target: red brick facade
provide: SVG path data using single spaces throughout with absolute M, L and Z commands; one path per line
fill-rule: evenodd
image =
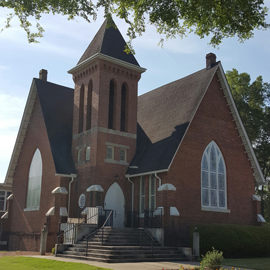
M 174 224 L 186 224 L 193 226 L 199 223 L 217 223 L 247 225 L 257 225 L 256 217 L 259 212 L 259 203 L 252 200 L 255 187 L 255 181 L 250 162 L 219 81 L 215 74 L 205 94 L 167 171 L 157 174 L 163 183 L 170 183 L 176 187 L 176 191 L 157 191 L 160 179 L 156 178 L 156 207 L 164 207 L 163 228 L 169 228 Z M 75 164 L 77 175 L 71 185 L 70 217 L 78 218 L 78 199 L 81 194 L 86 194 L 86 206 L 104 206 L 105 195 L 112 184 L 117 182 L 124 194 L 125 202 L 125 214 L 124 225 L 127 225 L 127 213 L 132 210 L 132 185 L 126 177 L 127 170 L 136 153 L 137 131 L 137 88 L 140 77 L 140 72 L 128 65 L 124 66 L 101 59 L 97 59 L 77 69 L 72 75 L 75 83 L 73 117 L 72 156 Z M 60 207 L 68 207 L 68 195 L 51 193 L 57 187 L 65 187 L 69 193 L 69 184 L 72 177 L 64 177 L 56 174 L 55 164 L 40 103 L 37 95 L 36 101 L 20 155 L 13 182 L 13 199 L 10 203 L 8 209 L 10 226 L 9 233 L 9 250 L 39 250 L 41 232 L 45 222 L 48 230 L 47 251 L 50 251 L 57 241 L 57 234 L 60 222 L 66 222 L 66 217 L 60 217 Z M 224 158 L 226 169 L 227 207 L 226 211 L 207 211 L 202 209 L 201 202 L 201 165 L 203 154 L 206 148 L 212 141 L 216 143 Z M 37 148 L 41 151 L 43 167 L 40 206 L 39 210 L 31 211 L 25 211 L 26 206 L 29 171 L 33 156 Z M 120 131 L 121 107 L 121 90 L 124 83 L 127 89 L 126 122 L 126 132 Z M 114 129 L 108 129 L 110 83 L 114 80 Z M 130 178 L 134 183 L 134 210 L 139 212 L 140 176 Z M 92 96 L 91 127 L 87 126 L 89 112 L 87 103 L 90 79 L 92 83 Z M 95 201 L 93 192 L 87 193 L 86 189 L 93 185 L 101 185 L 104 190 Z M 145 174 L 145 208 L 149 207 L 149 180 L 150 174 Z M 107 157 L 107 149 L 110 145 L 114 147 L 114 158 L 109 161 Z M 82 130 L 79 134 L 80 100 L 84 100 L 82 111 Z M 176 207 L 181 215 L 175 217 L 169 216 L 170 207 Z M 127 157 L 125 162 L 120 162 L 120 148 L 126 149 Z M 55 214 L 46 218 L 46 214 L 51 207 L 55 207 Z M 86 149 L 90 145 L 90 160 L 86 160 Z M 84 87 L 84 98 L 80 97 L 82 87 Z M 81 161 L 78 160 L 78 153 L 81 149 Z

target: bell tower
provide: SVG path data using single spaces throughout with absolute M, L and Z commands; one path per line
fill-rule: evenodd
M 112 19 L 106 19 L 75 67 L 68 71 L 72 75 L 75 83 L 74 98 L 73 123 L 73 132 L 72 153 L 77 172 L 77 179 L 73 189 L 75 202 L 81 194 L 86 194 L 86 206 L 93 206 L 99 205 L 104 206 L 104 200 L 106 192 L 115 181 L 124 192 L 124 197 L 128 197 L 130 188 L 125 177 L 128 166 L 135 154 L 136 149 L 137 127 L 137 104 L 138 82 L 145 69 L 140 67 L 134 56 L 124 52 L 126 44 L 122 36 Z M 86 189 L 94 185 L 100 185 L 104 191 L 104 194 L 87 194 Z M 130 204 L 126 200 L 126 207 Z M 93 199 L 93 197 L 98 197 L 98 199 Z

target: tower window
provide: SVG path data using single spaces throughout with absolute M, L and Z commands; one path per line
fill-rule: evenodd
M 110 81 L 109 99 L 109 106 L 108 123 L 108 128 L 110 129 L 114 129 L 114 125 L 115 103 L 115 86 L 113 80 Z
M 84 107 L 84 85 L 82 85 L 80 90 L 80 94 L 79 109 L 79 120 L 78 133 L 84 132 L 83 131 L 83 123 Z
M 91 129 L 91 125 L 92 109 L 92 97 L 93 83 L 91 79 L 88 86 L 87 106 L 87 121 L 86 128 L 87 130 Z
M 78 162 L 78 163 L 82 161 L 82 149 L 79 149 L 78 152 L 78 160 L 77 158 Z
M 107 146 L 107 159 L 112 159 L 113 161 L 114 157 L 114 148 L 110 146 Z
M 90 146 L 89 146 L 87 147 L 86 148 L 86 160 L 90 160 Z
M 127 89 L 125 84 L 122 85 L 121 96 L 121 123 L 120 130 L 123 131 L 127 131 L 127 114 L 128 110 L 127 105 L 128 104 L 127 99 Z
M 120 149 L 120 161 L 125 161 L 126 163 L 126 153 L 127 153 L 126 149 Z

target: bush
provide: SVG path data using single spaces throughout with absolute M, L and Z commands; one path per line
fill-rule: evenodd
M 52 250 L 52 254 L 55 254 L 55 247 L 53 247 Z
M 215 224 L 204 224 L 202 225 L 197 225 L 196 232 L 199 232 L 200 236 L 200 253 L 205 254 L 214 247 L 219 250 L 223 250 L 223 256 L 226 258 L 236 258 L 259 257 L 270 257 L 270 241 L 267 239 L 270 239 L 270 227 L 250 226 L 233 225 Z
M 220 269 L 221 268 L 221 264 L 223 259 L 223 253 L 219 251 L 214 249 L 214 246 L 212 251 L 208 251 L 205 256 L 202 256 L 202 264 L 201 269 L 205 269 L 203 268 L 208 267 L 212 270 Z

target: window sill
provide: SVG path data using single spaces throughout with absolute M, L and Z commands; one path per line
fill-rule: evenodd
M 215 207 L 201 207 L 201 210 L 204 211 L 217 212 L 226 213 L 230 213 L 232 212 L 228 209 L 219 208 Z
M 130 164 L 128 163 L 123 161 L 119 161 L 111 159 L 107 159 L 109 158 L 105 159 L 104 160 L 105 163 L 110 163 L 122 165 L 126 165 L 126 166 Z
M 39 206 L 37 207 L 32 207 L 26 208 L 25 207 L 24 212 L 31 211 L 38 211 L 39 210 Z

